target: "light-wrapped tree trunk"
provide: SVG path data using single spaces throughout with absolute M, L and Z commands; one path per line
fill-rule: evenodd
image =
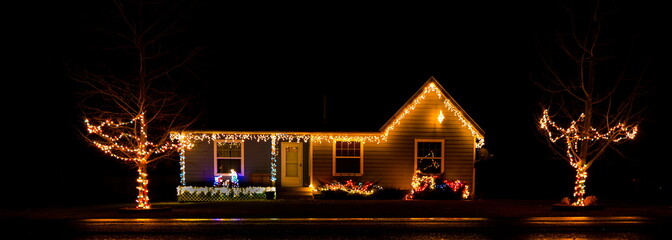
M 620 23 L 618 18 L 614 18 L 615 22 L 610 21 L 616 11 L 624 11 L 615 4 L 609 4 L 598 1 L 576 1 L 567 6 L 560 6 L 567 10 L 568 23 L 565 29 L 558 25 L 558 35 L 553 37 L 553 41 L 558 44 L 551 47 L 541 49 L 550 51 L 547 57 L 541 59 L 546 69 L 535 83 L 546 92 L 542 105 L 544 109 L 539 119 L 538 125 L 540 132 L 546 136 L 550 149 L 567 161 L 576 172 L 572 205 L 579 206 L 585 205 L 586 191 L 586 183 L 589 169 L 595 161 L 602 158 L 607 150 L 612 149 L 618 152 L 613 143 L 633 139 L 637 133 L 640 117 L 644 107 L 638 101 L 645 91 L 644 84 L 646 66 L 641 66 L 638 59 L 632 61 L 632 49 L 637 49 L 633 42 L 629 42 L 629 36 L 609 30 L 621 29 L 611 23 Z M 632 44 L 626 48 L 621 44 Z

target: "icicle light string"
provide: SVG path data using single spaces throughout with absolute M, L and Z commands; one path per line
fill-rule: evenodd
M 270 141 L 272 136 L 275 136 L 276 140 L 285 141 L 307 142 L 310 140 L 316 143 L 338 141 L 349 141 L 379 143 L 386 140 L 391 131 L 401 124 L 402 120 L 410 113 L 427 97 L 427 94 L 434 93 L 439 99 L 443 99 L 443 106 L 447 109 L 462 123 L 462 126 L 467 128 L 476 139 L 478 148 L 482 147 L 485 143 L 484 138 L 455 105 L 449 99 L 444 97 L 440 89 L 434 83 L 430 83 L 414 101 L 403 109 L 404 110 L 379 134 L 374 133 L 370 134 L 347 134 L 343 135 L 328 133 L 323 134 L 319 133 L 292 134 L 278 133 L 200 133 L 196 132 L 190 133 L 174 133 L 174 137 L 188 138 L 191 141 L 200 141 L 227 140 L 254 140 L 258 142 L 262 141 L 266 142 Z
M 251 140 L 259 142 L 271 142 L 271 180 L 275 183 L 277 172 L 277 153 L 276 146 L 278 141 L 298 142 L 302 142 L 306 143 L 310 141 L 317 143 L 326 142 L 343 141 L 367 143 L 378 143 L 386 141 L 391 131 L 401 124 L 402 120 L 410 113 L 426 98 L 428 94 L 433 93 L 443 102 L 444 107 L 452 113 L 462 124 L 462 126 L 467 128 L 476 140 L 476 148 L 481 148 L 485 143 L 485 139 L 479 132 L 453 103 L 450 99 L 443 96 L 442 91 L 433 83 L 429 83 L 423 90 L 420 95 L 404 108 L 384 130 L 379 133 L 363 134 L 344 134 L 322 133 L 297 133 L 293 134 L 279 133 L 206 133 L 191 132 L 189 133 L 181 132 L 175 132 L 170 136 L 174 139 L 180 139 L 181 147 L 193 146 L 193 142 L 198 141 L 204 141 L 211 142 L 217 140 Z M 440 123 L 445 117 L 442 110 L 439 115 Z M 179 159 L 184 160 L 183 155 Z M 185 155 L 181 150 L 180 154 Z M 184 182 L 184 178 L 180 181 Z

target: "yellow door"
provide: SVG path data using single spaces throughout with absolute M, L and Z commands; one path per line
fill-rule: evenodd
M 283 142 L 281 144 L 281 187 L 302 187 L 303 162 L 303 158 L 302 154 L 303 152 L 301 143 Z

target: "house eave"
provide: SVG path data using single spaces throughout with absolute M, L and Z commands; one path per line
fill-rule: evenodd
M 306 142 L 310 141 L 314 142 L 331 141 L 337 140 L 342 141 L 349 141 L 372 142 L 377 143 L 381 142 L 381 132 L 304 132 L 282 131 L 206 131 L 190 130 L 188 131 L 176 131 L 171 133 L 179 135 L 186 136 L 191 139 L 200 140 L 243 140 L 272 141 L 276 139 L 287 141 L 302 141 Z
M 472 131 L 472 135 L 479 139 L 483 139 L 485 134 L 483 130 L 464 110 L 441 85 L 434 77 L 430 77 L 425 83 L 403 106 L 380 128 L 380 132 L 384 133 L 392 129 L 396 123 L 396 122 L 400 121 L 403 117 L 412 107 L 416 103 L 417 99 L 427 92 L 427 89 L 434 87 L 439 91 L 441 95 L 445 96 L 450 105 L 455 108 L 455 109 L 462 119 L 464 124 Z
M 483 130 L 448 93 L 434 77 L 430 77 L 425 83 L 378 131 L 363 132 L 339 131 L 322 132 L 324 131 L 211 131 L 195 130 L 173 131 L 172 134 L 184 134 L 189 135 L 192 139 L 196 138 L 205 139 L 245 139 L 268 140 L 271 138 L 279 138 L 287 140 L 305 141 L 340 140 L 370 142 L 374 142 L 378 143 L 386 140 L 389 133 L 397 125 L 398 125 L 407 113 L 413 110 L 414 106 L 421 100 L 424 94 L 431 92 L 438 94 L 440 98 L 445 98 L 445 107 L 457 117 L 476 139 L 479 146 L 483 146 L 485 133 Z

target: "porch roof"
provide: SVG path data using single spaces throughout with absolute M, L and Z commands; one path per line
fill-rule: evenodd
M 312 117 L 294 117 L 293 112 L 289 111 L 285 114 L 270 114 L 263 118 L 264 109 L 260 107 L 259 111 L 248 111 L 256 121 L 237 120 L 241 123 L 239 129 L 219 130 L 195 130 L 183 131 L 193 138 L 224 139 L 247 139 L 254 138 L 258 140 L 267 140 L 274 136 L 289 139 L 307 139 L 318 140 L 351 139 L 369 142 L 378 142 L 386 140 L 389 131 L 394 128 L 407 112 L 412 111 L 415 105 L 423 99 L 425 94 L 436 94 L 443 99 L 446 109 L 457 117 L 470 130 L 472 135 L 478 139 L 479 143 L 483 145 L 484 132 L 441 85 L 434 77 L 430 77 L 413 95 L 408 94 L 411 98 L 401 98 L 407 100 L 405 104 L 387 101 L 382 101 L 376 97 L 371 96 L 358 102 L 386 103 L 375 106 L 368 105 L 358 108 L 359 104 L 344 104 L 340 106 L 347 106 L 343 114 L 337 114 L 334 118 L 341 118 L 342 122 L 349 123 L 344 125 L 326 124 L 327 112 L 323 113 L 322 124 L 311 124 L 306 122 L 318 122 L 314 115 L 307 114 L 301 116 L 314 116 Z M 260 126 L 267 126 L 271 123 L 279 124 L 285 127 L 273 130 L 251 131 L 244 129 L 254 129 Z M 275 103 L 273 110 L 291 108 L 300 102 L 291 102 L 285 103 Z M 322 111 L 327 111 L 327 101 L 326 96 Z M 386 113 L 385 117 L 376 117 Z M 390 109 L 391 105 L 397 105 Z M 357 125 L 363 126 L 357 129 Z M 315 109 L 305 108 L 314 111 Z

